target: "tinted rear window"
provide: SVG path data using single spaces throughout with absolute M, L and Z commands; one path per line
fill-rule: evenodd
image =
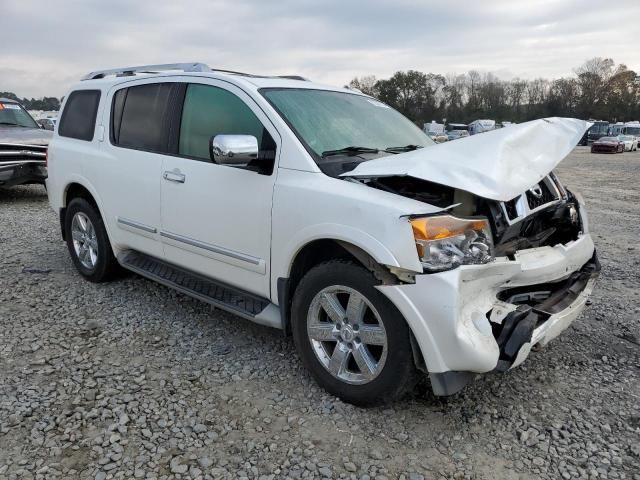
M 168 136 L 165 131 L 169 120 L 168 113 L 172 87 L 171 83 L 135 86 L 117 92 L 114 98 L 112 122 L 112 139 L 113 143 L 122 147 L 158 152 L 166 152 L 168 147 Z
M 61 118 L 58 132 L 60 136 L 73 138 L 81 140 L 89 141 L 93 140 L 95 128 L 96 118 L 101 92 L 98 90 L 78 90 L 71 93 L 68 98 Z

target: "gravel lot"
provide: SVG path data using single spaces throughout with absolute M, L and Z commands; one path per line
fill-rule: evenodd
M 133 275 L 113 283 L 93 285 L 76 274 L 60 235 L 56 215 L 49 209 L 44 188 L 37 186 L 0 190 L 0 478 L 235 478 L 266 479 L 283 478 L 414 479 L 451 478 L 491 479 L 570 478 L 640 479 L 640 274 L 640 189 L 640 152 L 617 155 L 591 155 L 581 146 L 557 170 L 562 181 L 585 196 L 603 268 L 590 308 L 568 331 L 512 372 L 482 378 L 446 402 L 433 397 L 426 388 L 387 408 L 361 409 L 343 403 L 318 389 L 297 359 L 292 340 Z

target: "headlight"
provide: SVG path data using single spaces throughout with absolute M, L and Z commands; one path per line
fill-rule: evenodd
M 445 215 L 441 216 L 414 218 L 411 222 L 418 255 L 425 271 L 434 272 L 452 269 L 461 265 L 472 264 L 483 264 L 492 260 L 492 240 L 490 228 L 487 219 L 466 219 Z

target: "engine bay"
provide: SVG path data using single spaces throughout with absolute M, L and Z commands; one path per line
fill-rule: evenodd
M 504 202 L 483 198 L 462 190 L 407 176 L 395 176 L 360 180 L 368 186 L 430 204 L 447 210 L 455 216 L 464 217 L 482 216 L 490 220 L 493 237 L 495 256 L 512 256 L 516 251 L 541 246 L 564 244 L 577 239 L 582 229 L 579 212 L 579 203 L 575 197 L 561 185 L 555 175 L 551 174 L 527 191 L 512 200 Z

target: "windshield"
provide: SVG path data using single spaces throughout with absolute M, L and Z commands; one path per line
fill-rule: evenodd
M 608 124 L 594 124 L 589 130 L 590 133 L 601 134 L 606 134 L 608 130 Z
M 262 89 L 261 93 L 279 113 L 314 156 L 317 162 L 321 162 L 328 152 L 334 153 L 352 147 L 381 151 L 409 147 L 419 148 L 434 145 L 433 141 L 421 130 L 410 121 L 392 108 L 374 99 L 364 96 L 350 93 L 308 89 L 279 89 Z
M 32 118 L 20 105 L 13 103 L 8 103 L 0 102 L 0 126 L 12 125 L 20 127 L 37 128 L 39 127 Z
M 598 141 L 605 142 L 614 142 L 618 141 L 618 138 L 616 137 L 603 137 Z
M 627 135 L 623 135 L 619 137 L 619 138 L 624 141 L 632 141 L 634 137 Z
M 627 135 L 640 136 L 640 127 L 626 127 L 625 126 L 624 131 Z

